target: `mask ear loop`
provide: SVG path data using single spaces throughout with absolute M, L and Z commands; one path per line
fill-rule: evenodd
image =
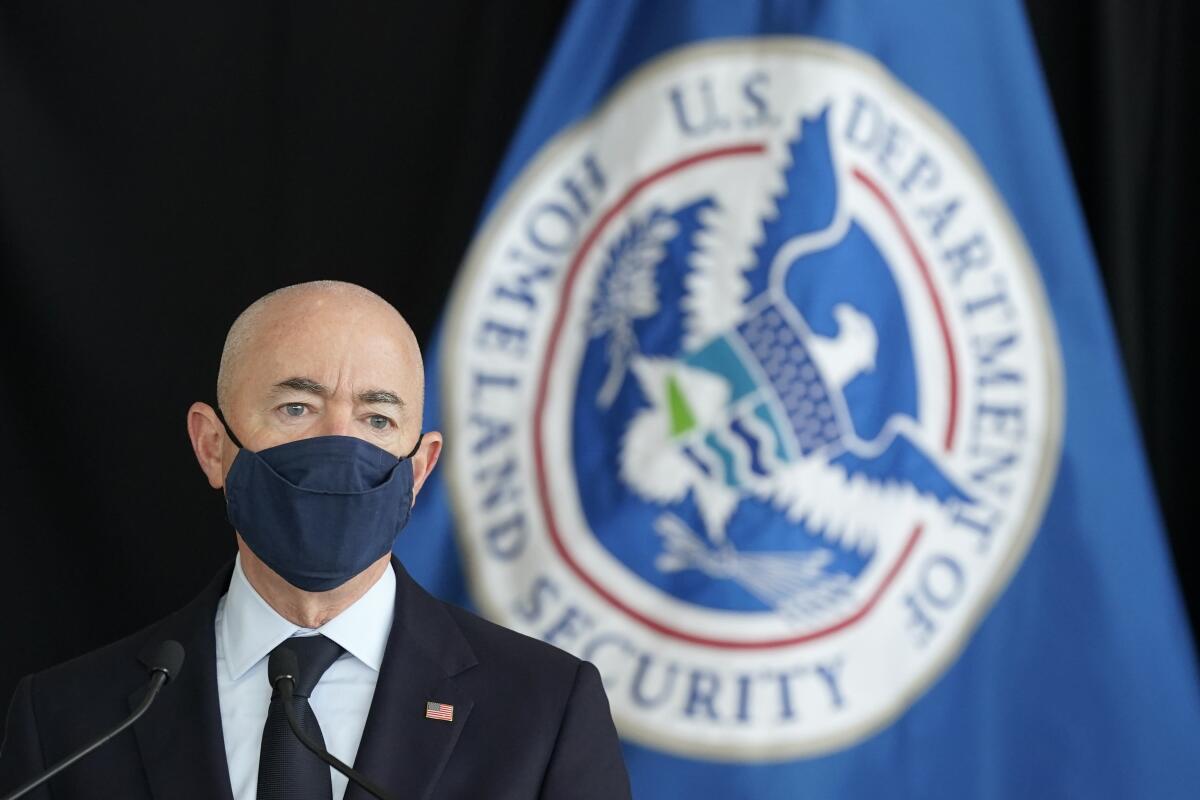
M 238 439 L 234 433 L 223 415 L 219 405 L 214 405 L 214 408 L 216 415 L 222 424 L 230 440 L 240 449 L 246 449 Z
M 405 456 L 400 460 L 402 461 L 411 459 L 419 450 L 423 441 L 424 431 L 419 436 L 417 441 L 415 445 L 411 451 Z

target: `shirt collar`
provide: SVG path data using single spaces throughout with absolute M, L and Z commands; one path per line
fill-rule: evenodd
M 236 559 L 229 588 L 225 598 L 220 636 L 229 679 L 237 680 L 272 651 L 278 645 L 291 636 L 321 634 L 333 640 L 362 663 L 378 673 L 381 666 L 394 615 L 396 577 L 390 562 L 381 578 L 360 598 L 318 629 L 306 629 L 288 621 L 271 608 L 250 584 L 241 568 L 240 553 Z

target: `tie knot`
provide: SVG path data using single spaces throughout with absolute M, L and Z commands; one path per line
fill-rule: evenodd
M 344 651 L 340 645 L 320 634 L 312 636 L 292 637 L 279 644 L 276 649 L 285 648 L 290 649 L 297 657 L 298 673 L 293 691 L 295 697 L 309 697 L 326 670 L 333 664 Z

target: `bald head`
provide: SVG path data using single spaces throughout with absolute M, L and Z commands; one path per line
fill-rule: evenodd
M 316 281 L 277 289 L 254 302 L 238 316 L 229 330 L 222 353 L 217 382 L 217 402 L 230 420 L 250 414 L 264 415 L 276 400 L 302 400 L 308 394 L 326 403 L 335 398 L 346 400 L 377 400 L 371 407 L 393 411 L 398 430 L 419 429 L 422 411 L 424 383 L 421 353 L 411 328 L 395 308 L 373 292 L 353 284 L 335 281 Z

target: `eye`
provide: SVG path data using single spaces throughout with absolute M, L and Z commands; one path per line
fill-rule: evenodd
M 305 404 L 299 403 L 290 403 L 282 406 L 281 409 L 286 416 L 293 417 L 299 417 L 304 415 L 307 410 Z
M 381 415 L 371 415 L 368 419 L 368 424 L 377 430 L 385 430 L 390 426 L 391 421 L 388 417 Z

